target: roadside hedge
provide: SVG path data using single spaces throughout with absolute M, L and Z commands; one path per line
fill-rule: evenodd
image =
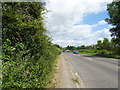
M 53 66 L 55 61 L 60 53 L 57 47 L 51 43 L 51 39 L 46 33 L 48 32 L 45 26 L 43 15 L 48 11 L 44 8 L 46 3 L 42 1 L 43 2 L 6 2 L 2 3 L 2 62 L 3 60 L 2 68 L 2 87 L 5 88 L 44 88 L 51 87 L 53 75 Z
M 105 56 L 110 54 L 110 52 L 106 50 L 99 50 L 98 53 L 98 55 Z

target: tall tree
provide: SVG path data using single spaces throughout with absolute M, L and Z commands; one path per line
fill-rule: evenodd
M 116 42 L 116 43 L 118 47 L 118 54 L 120 54 L 120 1 L 115 1 L 117 2 L 113 2 L 107 5 L 107 9 L 109 17 L 108 19 L 107 17 L 106 21 L 108 21 L 108 23 L 113 25 L 114 27 L 110 29 L 111 34 L 112 32 L 111 36 L 113 37 L 113 41 Z

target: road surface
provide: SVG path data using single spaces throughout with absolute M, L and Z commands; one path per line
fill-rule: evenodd
M 79 81 L 83 83 L 85 85 L 82 87 L 86 88 L 118 88 L 118 59 L 105 58 L 101 57 L 94 56 L 82 54 L 75 54 L 68 52 L 64 52 L 63 54 L 62 52 L 64 59 L 65 57 L 65 60 L 71 65 L 67 67 L 71 67 L 73 72 L 72 73 L 78 74 L 76 75 L 80 77 Z M 67 63 L 66 65 L 68 65 Z M 81 87 L 83 86 L 79 86 Z

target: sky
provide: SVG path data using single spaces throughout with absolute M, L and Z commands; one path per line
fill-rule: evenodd
M 103 38 L 108 38 L 109 40 L 111 39 L 109 30 L 112 26 L 106 22 L 104 20 L 109 17 L 106 8 L 107 8 L 107 4 L 112 2 L 112 0 L 49 0 L 49 1 L 46 6 L 47 10 L 49 10 L 49 12 L 47 14 L 47 20 L 46 27 L 49 32 L 49 36 L 53 37 L 52 38 L 52 42 L 55 44 L 58 44 L 64 47 L 69 46 L 67 45 L 73 46 L 90 45 L 96 44 L 98 40 L 103 40 Z

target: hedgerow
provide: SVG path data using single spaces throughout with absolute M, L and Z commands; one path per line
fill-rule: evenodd
M 47 33 L 47 28 L 46 30 L 43 16 L 43 14 L 48 11 L 45 8 L 45 2 L 6 2 L 2 3 L 2 62 L 3 60 L 2 69 L 2 87 L 5 88 L 46 88 L 52 84 L 53 72 L 53 65 L 57 57 L 60 53 L 57 47 L 51 43 L 51 38 L 44 33 Z

